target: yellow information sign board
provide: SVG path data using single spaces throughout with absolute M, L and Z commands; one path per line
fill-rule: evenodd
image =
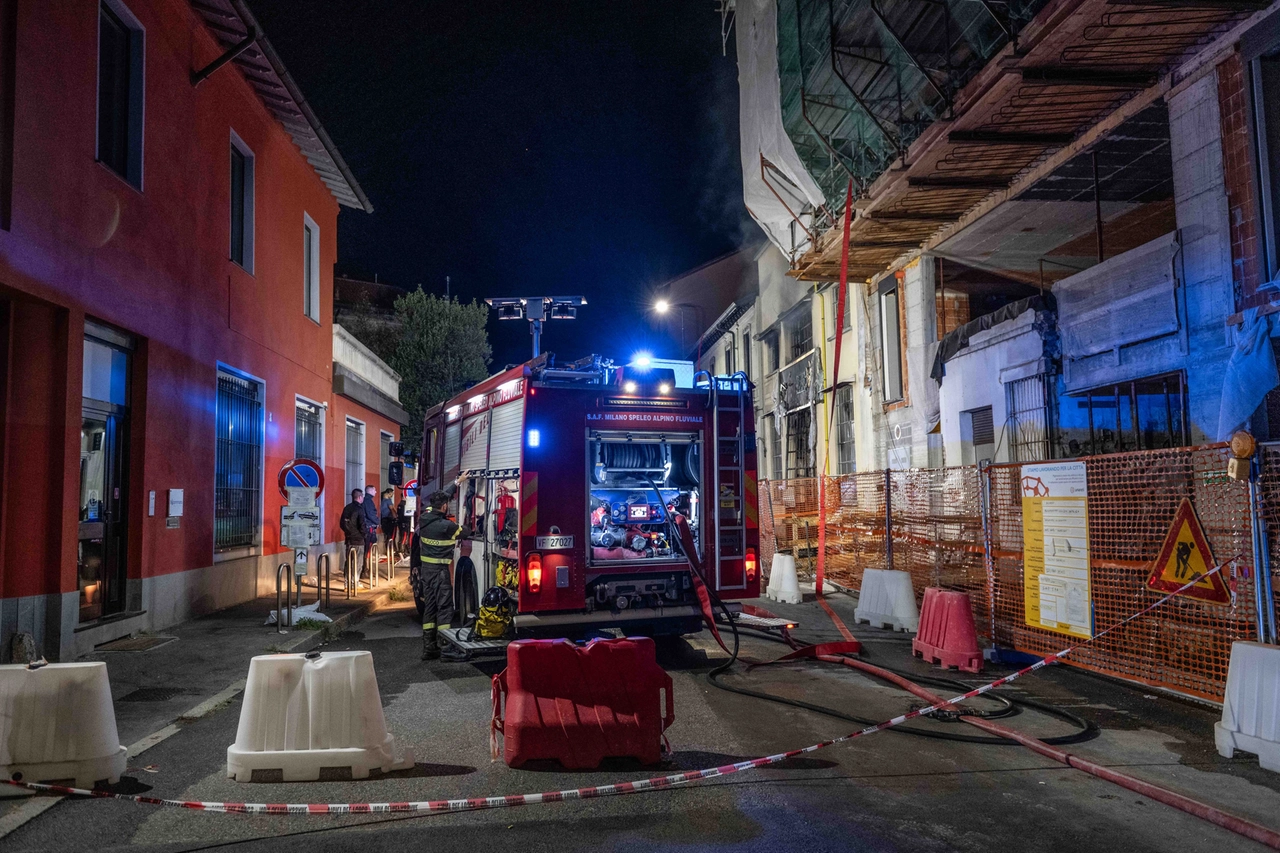
M 1062 462 L 1021 466 L 1024 551 L 1024 604 L 1026 625 L 1086 639 L 1092 635 L 1092 618 L 1086 468 L 1084 462 Z

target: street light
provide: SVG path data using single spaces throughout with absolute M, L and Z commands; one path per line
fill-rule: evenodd
M 653 303 L 652 308 L 657 314 L 666 315 L 673 308 L 680 309 L 680 342 L 681 356 L 686 355 L 685 340 L 685 334 L 684 309 L 692 310 L 695 314 L 695 322 L 701 323 L 705 309 L 700 305 L 692 303 L 678 302 L 674 303 L 665 298 L 659 298 Z

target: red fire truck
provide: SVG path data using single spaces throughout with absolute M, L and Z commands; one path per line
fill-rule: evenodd
M 629 633 L 654 635 L 700 631 L 702 614 L 693 588 L 692 567 L 675 532 L 677 515 L 687 520 L 707 585 L 723 601 L 758 597 L 760 590 L 756 453 L 750 387 L 744 374 L 717 378 L 700 371 L 690 387 L 678 387 L 673 368 L 617 366 L 597 355 L 560 367 L 546 354 L 492 377 L 429 411 L 425 419 L 419 494 L 426 495 L 463 475 L 452 509 L 458 522 L 475 533 L 460 543 L 460 553 L 474 560 L 478 596 L 491 586 L 505 586 L 519 602 L 515 628 L 520 636 L 565 636 L 600 628 L 625 627 Z

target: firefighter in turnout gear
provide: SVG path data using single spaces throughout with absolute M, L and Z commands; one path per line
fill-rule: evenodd
M 467 659 L 465 654 L 448 645 L 442 654 L 437 641 L 439 629 L 450 627 L 454 606 L 450 568 L 453 561 L 454 547 L 464 533 L 464 529 L 446 515 L 448 503 L 456 492 L 460 478 L 448 490 L 431 493 L 427 499 L 428 508 L 419 518 L 416 535 L 412 543 L 410 577 L 416 603 L 419 609 L 423 633 L 422 661 L 441 659 L 459 661 Z

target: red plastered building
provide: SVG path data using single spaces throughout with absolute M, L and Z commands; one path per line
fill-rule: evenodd
M 0 0 L 0 660 L 8 660 L 13 634 L 30 632 L 48 658 L 65 660 L 138 629 L 153 629 L 274 591 L 276 565 L 293 555 L 280 545 L 278 470 L 296 455 L 315 458 L 327 473 L 321 551 L 334 549 L 347 480 L 383 486 L 386 441 L 399 436 L 398 377 L 368 353 L 356 353 L 331 321 L 338 206 L 371 211 L 369 202 L 241 0 L 117 0 L 41 3 Z

